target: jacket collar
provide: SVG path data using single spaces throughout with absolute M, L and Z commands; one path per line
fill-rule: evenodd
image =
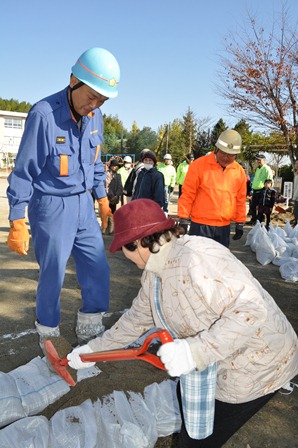
M 171 241 L 167 242 L 164 239 L 162 246 L 159 246 L 159 252 L 151 254 L 146 264 L 145 269 L 147 271 L 149 271 L 161 277 L 163 271 L 167 260 L 168 259 L 168 255 L 173 246 L 175 238 L 174 236 Z

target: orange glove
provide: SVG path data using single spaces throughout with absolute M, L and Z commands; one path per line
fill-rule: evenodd
M 8 236 L 7 245 L 11 250 L 19 254 L 23 255 L 27 255 L 27 251 L 29 250 L 29 240 L 30 238 L 28 230 L 25 223 L 25 218 L 16 220 L 10 222 L 11 228 Z
M 108 224 L 108 217 L 110 217 L 112 216 L 112 212 L 109 206 L 109 202 L 107 197 L 104 197 L 97 200 L 99 205 L 100 218 L 101 218 L 102 225 L 102 229 L 104 230 L 107 228 Z

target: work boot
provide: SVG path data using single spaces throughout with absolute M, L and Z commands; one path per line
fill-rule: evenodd
M 105 329 L 102 323 L 102 320 L 104 313 L 83 313 L 78 310 L 77 318 L 77 322 L 75 331 L 77 336 L 79 346 L 80 345 L 87 344 L 90 340 L 94 338 L 102 335 Z
M 36 321 L 35 324 L 36 329 L 39 336 L 39 343 L 40 347 L 44 354 L 45 354 L 44 345 L 43 341 L 46 339 L 54 337 L 59 337 L 60 335 L 60 331 L 59 326 L 55 327 L 50 327 L 42 325 Z

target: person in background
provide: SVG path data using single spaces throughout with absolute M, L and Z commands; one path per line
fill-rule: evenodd
M 162 173 L 158 171 L 156 167 L 157 163 L 156 155 L 153 151 L 149 150 L 144 152 L 141 160 L 144 165 L 144 167 L 139 171 L 132 200 L 140 199 L 142 198 L 151 199 L 158 203 L 160 207 L 164 207 L 164 177 Z
M 246 219 L 246 176 L 244 170 L 236 161 L 237 155 L 241 150 L 242 140 L 240 135 L 237 131 L 228 129 L 221 134 L 216 143 L 215 151 L 199 158 L 190 164 L 183 186 L 182 194 L 178 200 L 178 216 L 182 227 L 187 225 L 189 218 L 191 219 L 189 234 L 212 238 L 229 248 L 230 239 L 230 221 L 236 222 L 233 240 L 239 240 L 243 234 L 243 224 Z
M 126 181 L 133 169 L 132 160 L 133 159 L 129 156 L 125 156 L 123 159 L 124 164 L 119 168 L 118 173 L 121 177 L 122 188 L 123 187 L 124 189 L 125 183 Z M 126 196 L 122 194 L 121 197 L 121 205 L 123 205 L 127 203 L 127 196 Z
M 141 171 L 144 167 L 142 160 L 143 155 L 147 152 L 151 150 L 147 148 L 144 148 L 141 152 L 140 154 L 138 163 L 134 166 L 125 183 L 123 190 L 123 195 L 125 195 L 128 203 L 132 198 L 134 194 L 136 184 L 138 176 Z
M 176 181 L 176 171 L 173 165 L 172 164 L 172 156 L 168 153 L 164 155 L 164 163 L 162 164 L 158 164 L 157 166 L 157 170 L 161 172 L 163 174 L 164 178 L 164 204 L 163 209 L 167 216 L 168 212 L 169 202 L 169 199 L 171 194 L 173 193 Z
M 228 439 L 272 398 L 277 391 L 288 383 L 298 373 L 298 342 L 296 333 L 273 299 L 248 270 L 227 248 L 209 238 L 185 235 L 181 237 L 173 219 L 167 218 L 159 206 L 151 200 L 142 199 L 131 202 L 117 210 L 114 216 L 115 230 L 110 252 L 122 251 L 126 258 L 143 270 L 140 290 L 132 305 L 109 330 L 86 345 L 74 349 L 67 357 L 70 367 L 77 369 L 88 368 L 96 363 L 81 362 L 80 354 L 123 348 L 134 342 L 147 331 L 155 327 L 167 329 L 175 341 L 162 344 L 157 353 L 171 377 L 178 377 L 177 392 L 183 422 L 178 441 L 178 448 L 198 447 L 203 448 L 218 448 L 224 445 Z M 206 397 L 200 388 L 201 380 L 205 385 L 205 371 L 212 373 L 206 382 L 215 395 L 207 404 L 202 397 Z
M 294 225 L 297 225 L 298 221 L 298 158 L 295 162 L 294 169 L 294 180 L 293 191 L 294 209 L 294 215 L 295 221 Z
M 180 198 L 182 192 L 182 188 L 189 166 L 193 161 L 195 156 L 191 153 L 189 153 L 185 156 L 185 160 L 178 165 L 177 170 L 176 177 L 176 181 L 178 185 L 179 190 L 178 194 Z
M 248 173 L 247 172 L 246 167 L 244 163 L 239 163 L 242 167 L 244 170 L 246 177 L 246 196 L 248 197 L 250 196 L 252 191 L 251 184 L 251 179 Z
M 265 226 L 267 230 L 269 230 L 270 218 L 276 199 L 276 191 L 272 188 L 272 181 L 271 179 L 267 179 L 264 184 L 264 187 L 260 195 L 260 201 L 258 207 L 258 213 L 257 218 L 259 222 L 263 222 L 264 220 L 264 214 L 266 218 L 266 224 Z
M 77 316 L 76 332 L 79 342 L 89 339 L 103 332 L 102 317 L 109 306 L 109 270 L 99 224 L 96 217 L 91 191 L 99 203 L 102 228 L 106 228 L 108 217 L 111 213 L 105 189 L 106 173 L 101 159 L 100 146 L 103 142 L 103 119 L 100 107 L 109 99 L 117 96 L 120 77 L 119 66 L 114 56 L 107 50 L 100 48 L 91 48 L 82 54 L 72 68 L 69 85 L 61 91 L 38 102 L 29 111 L 14 170 L 9 176 L 7 194 L 10 208 L 9 217 L 11 228 L 8 237 L 8 248 L 22 255 L 27 255 L 29 244 L 29 235 L 25 221 L 25 210 L 28 205 L 28 214 L 36 259 L 39 265 L 39 276 L 36 300 L 36 327 L 42 350 L 44 337 L 59 336 L 60 308 L 60 294 L 64 279 L 67 262 L 70 256 L 74 257 L 77 277 L 81 292 L 82 304 Z
M 252 183 L 252 188 L 253 192 L 252 196 L 250 209 L 251 215 L 251 220 L 247 223 L 255 226 L 257 219 L 257 215 L 258 211 L 257 210 L 260 203 L 260 199 L 265 182 L 268 179 L 273 180 L 273 176 L 271 168 L 266 164 L 266 159 L 264 154 L 257 154 L 256 159 L 258 166 L 255 173 Z
M 109 161 L 108 167 L 105 184 L 106 192 L 112 214 L 116 211 L 116 207 L 119 202 L 122 195 L 122 186 L 121 177 L 118 172 L 119 168 L 119 163 L 115 158 Z M 102 230 L 102 233 L 106 235 L 113 233 L 113 227 L 114 229 L 113 221 L 113 217 L 109 215 L 108 220 L 108 224 L 107 228 Z

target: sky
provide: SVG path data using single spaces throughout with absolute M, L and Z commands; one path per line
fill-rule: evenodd
M 40 99 L 61 90 L 68 84 L 72 66 L 84 51 L 92 47 L 102 47 L 113 53 L 120 65 L 121 75 L 118 97 L 105 103 L 102 109 L 103 113 L 117 116 L 129 132 L 135 120 L 140 130 L 145 126 L 157 131 L 158 127 L 172 122 L 175 118 L 182 119 L 189 107 L 199 120 L 209 119 L 212 126 L 222 117 L 228 126 L 234 126 L 238 120 L 230 116 L 222 98 L 216 92 L 215 86 L 218 81 L 218 72 L 226 34 L 246 26 L 248 12 L 253 13 L 266 27 L 281 10 L 281 0 L 115 0 L 111 1 L 93 0 L 84 1 L 72 0 L 15 0 L 3 3 L 1 8 L 0 47 L 1 62 L 0 67 L 0 97 L 4 99 L 12 98 L 33 104 Z M 298 0 L 289 0 L 285 3 L 293 16 L 298 16 Z

